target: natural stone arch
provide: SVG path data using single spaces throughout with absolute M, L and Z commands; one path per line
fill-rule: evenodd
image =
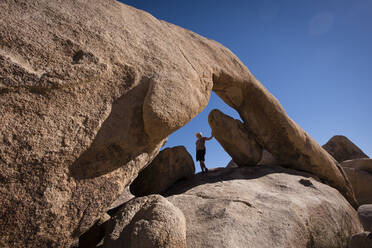
M 250 73 L 246 66 L 230 51 L 218 43 L 176 26 L 159 20 L 147 13 L 114 1 L 91 0 L 87 1 L 66 0 L 32 1 L 0 1 L 2 20 L 0 24 L 0 79 L 0 120 L 1 136 L 0 141 L 1 191 L 0 243 L 13 247 L 32 246 L 69 246 L 74 238 L 89 228 L 100 214 L 110 205 L 121 192 L 156 155 L 167 136 L 188 122 L 206 106 L 212 89 L 227 103 L 238 111 L 247 126 L 266 149 L 295 168 L 312 172 L 338 189 L 353 204 L 354 199 L 348 183 L 335 162 L 327 153 L 287 116 L 278 102 Z M 131 106 L 127 105 L 131 96 L 136 102 Z M 129 128 L 137 128 L 136 135 Z M 121 126 L 129 129 L 122 131 Z M 263 122 L 267 124 L 260 129 Z

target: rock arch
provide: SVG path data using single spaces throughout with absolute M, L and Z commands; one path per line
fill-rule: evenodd
M 187 123 L 207 105 L 211 90 L 215 91 L 225 102 L 237 110 L 247 126 L 256 136 L 258 142 L 277 157 L 286 161 L 294 168 L 311 172 L 328 182 L 337 189 L 353 204 L 354 198 L 349 184 L 336 163 L 314 140 L 286 115 L 279 103 L 254 77 L 240 60 L 226 48 L 214 41 L 202 37 L 192 32 L 157 19 L 145 12 L 112 0 L 67 1 L 33 1 L 1 1 L 0 46 L 0 159 L 1 178 L 0 244 L 16 247 L 33 246 L 69 246 L 76 237 L 92 225 L 101 212 L 105 210 L 121 192 L 156 155 L 167 136 Z

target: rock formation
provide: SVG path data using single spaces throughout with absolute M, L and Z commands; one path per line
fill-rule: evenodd
M 348 178 L 351 184 L 354 191 L 355 196 L 359 204 L 359 205 L 368 204 L 372 204 L 372 159 L 357 159 L 355 160 L 349 160 L 345 161 L 340 164 Z
M 137 196 L 142 196 L 161 193 L 176 182 L 181 179 L 187 178 L 195 174 L 195 167 L 193 159 L 184 146 L 177 146 L 172 148 L 167 148 L 161 151 L 158 155 L 144 170 L 140 172 L 138 176 L 133 182 L 130 186 L 130 189 L 133 194 Z
M 363 226 L 365 231 L 367 231 L 372 232 L 372 204 L 365 204 L 367 205 L 363 205 L 358 208 L 358 214 L 361 222 Z
M 105 229 L 104 248 L 119 248 L 123 247 L 134 248 L 151 248 L 155 247 L 168 248 L 186 248 L 186 225 L 185 218 L 182 212 L 164 198 L 158 195 L 151 195 L 146 197 L 136 198 L 123 205 L 117 213 L 106 224 Z
M 187 248 L 206 247 L 262 248 L 313 247 L 346 247 L 352 235 L 361 232 L 362 228 L 356 212 L 337 190 L 319 182 L 306 173 L 283 168 L 278 166 L 256 166 L 254 167 L 224 168 L 212 170 L 206 175 L 197 175 L 190 179 L 177 184 L 169 190 L 167 199 L 180 209 L 184 213 L 187 223 Z
M 325 144 L 322 147 L 330 154 L 340 163 L 346 160 L 349 160 L 363 158 L 368 158 L 368 156 L 358 147 L 351 141 L 346 137 L 341 135 L 337 135 L 335 136 L 334 136 Z
M 262 148 L 256 141 L 253 135 L 247 130 L 242 122 L 224 114 L 220 110 L 215 109 L 210 112 L 208 119 L 209 124 L 212 130 L 213 135 L 221 145 L 224 149 L 232 158 L 235 163 L 240 166 L 252 165 L 256 165 L 260 161 L 262 152 Z
M 207 104 L 212 89 L 227 103 L 238 111 L 249 131 L 253 133 L 260 144 L 277 158 L 298 169 L 314 173 L 340 191 L 350 202 L 354 203 L 352 191 L 337 164 L 313 139 L 288 117 L 279 103 L 254 77 L 240 60 L 226 48 L 216 42 L 202 37 L 192 32 L 157 19 L 147 13 L 112 0 L 52 0 L 16 1 L 6 0 L 0 2 L 0 117 L 0 168 L 1 172 L 0 199 L 0 245 L 15 247 L 67 247 L 95 223 L 99 217 L 152 159 L 156 156 L 168 135 L 184 125 L 204 109 Z

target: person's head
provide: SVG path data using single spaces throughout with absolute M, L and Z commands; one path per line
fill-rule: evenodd
M 202 133 L 200 132 L 199 132 L 195 134 L 196 138 L 199 139 L 202 137 Z

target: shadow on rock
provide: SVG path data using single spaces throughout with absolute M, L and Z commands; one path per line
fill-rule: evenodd
M 255 166 L 253 167 L 224 168 L 210 169 L 208 173 L 198 173 L 193 177 L 187 180 L 180 181 L 167 190 L 163 195 L 166 196 L 170 196 L 183 193 L 191 189 L 200 185 L 219 182 L 233 180 L 240 180 L 238 179 L 250 180 L 255 179 L 266 176 L 266 175 L 276 173 L 283 173 L 292 175 L 296 175 L 308 178 L 313 178 L 318 181 L 320 181 L 317 176 L 313 175 L 309 173 L 290 169 L 285 168 L 278 166 Z M 298 183 L 305 186 L 302 181 Z
M 113 103 L 111 111 L 109 115 L 102 125 L 91 145 L 70 167 L 70 175 L 76 179 L 87 179 L 97 177 L 109 173 L 126 164 L 146 150 L 148 142 L 148 138 L 144 131 L 142 115 L 142 110 L 143 100 L 146 94 L 148 87 L 148 83 L 141 83 L 126 94 Z

